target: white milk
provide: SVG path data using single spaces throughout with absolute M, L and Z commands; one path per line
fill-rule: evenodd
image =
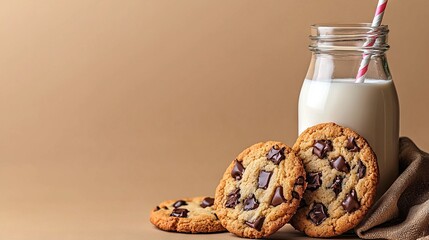
M 392 80 L 365 80 L 365 83 L 354 83 L 354 79 L 340 79 L 331 81 L 323 81 L 305 80 L 302 87 L 299 99 L 299 133 L 311 126 L 325 122 L 333 122 L 350 128 L 354 130 L 365 138 L 373 149 L 377 156 L 380 175 L 378 191 L 379 197 L 387 190 L 396 178 L 398 173 L 398 150 L 399 128 L 399 106 L 396 91 Z

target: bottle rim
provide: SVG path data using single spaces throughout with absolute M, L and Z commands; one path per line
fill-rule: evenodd
M 371 27 L 371 23 L 359 23 L 341 24 L 321 23 L 311 25 L 311 33 L 309 36 L 311 43 L 308 48 L 312 51 L 351 51 L 366 52 L 370 54 L 377 54 L 382 53 L 388 50 L 390 46 L 388 45 L 387 41 L 389 30 L 388 25 L 382 25 L 378 27 Z M 365 42 L 370 41 L 375 39 L 375 44 L 372 46 L 365 46 Z

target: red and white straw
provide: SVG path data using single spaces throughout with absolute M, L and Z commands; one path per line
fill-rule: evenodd
M 371 56 L 368 54 L 363 54 L 363 58 L 360 65 L 358 73 L 356 77 L 356 83 L 363 83 L 365 80 L 366 73 L 367 73 L 370 60 Z M 379 27 L 381 24 L 388 0 L 379 0 L 375 14 L 371 27 Z M 376 40 L 376 36 L 368 39 L 363 46 L 364 48 L 367 47 L 371 47 L 375 44 Z

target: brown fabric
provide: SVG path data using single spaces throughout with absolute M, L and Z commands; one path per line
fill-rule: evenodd
M 379 199 L 369 212 L 366 217 L 355 230 L 359 237 L 365 239 L 399 239 L 397 240 L 420 239 L 429 240 L 429 154 L 422 151 L 408 138 L 404 137 L 400 139 L 399 160 L 399 165 L 400 175 L 397 179 L 384 195 Z

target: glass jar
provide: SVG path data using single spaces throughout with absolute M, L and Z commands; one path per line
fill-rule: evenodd
M 311 126 L 325 122 L 333 122 L 353 129 L 367 140 L 377 156 L 380 175 L 378 189 L 378 196 L 384 193 L 398 176 L 399 107 L 398 96 L 389 69 L 385 52 L 390 48 L 387 43 L 388 31 L 388 26 L 372 27 L 368 24 L 336 24 L 334 25 L 312 25 L 311 30 L 311 43 L 309 48 L 312 53 L 310 65 L 300 93 L 298 111 L 299 133 Z M 366 77 L 364 83 L 356 83 L 355 79 L 361 62 L 363 54 L 370 54 L 370 60 Z M 375 44 L 371 47 L 363 47 L 365 42 L 376 39 Z

